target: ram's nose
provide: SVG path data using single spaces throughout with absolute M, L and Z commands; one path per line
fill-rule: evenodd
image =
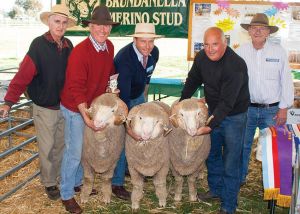
M 104 128 L 106 124 L 104 123 L 106 122 L 95 120 L 94 122 L 94 126 L 97 128 Z
M 141 137 L 142 137 L 143 140 L 149 140 L 151 138 L 151 134 L 147 134 L 143 133 Z
M 187 131 L 189 135 L 193 137 L 194 136 L 196 135 L 197 131 L 197 129 L 188 129 Z

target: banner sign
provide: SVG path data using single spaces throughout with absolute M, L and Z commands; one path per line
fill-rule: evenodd
M 143 22 L 148 23 L 154 23 L 156 26 L 156 33 L 171 38 L 187 38 L 188 32 L 188 28 L 189 0 L 57 0 L 57 4 L 66 4 L 69 8 L 72 15 L 77 21 L 77 26 L 67 30 L 66 36 L 67 35 L 75 36 L 88 35 L 88 29 L 82 27 L 81 21 L 85 19 L 90 19 L 94 7 L 100 4 L 105 4 L 109 9 L 114 22 L 120 22 L 120 25 L 112 29 L 111 36 L 125 36 L 134 33 L 135 24 Z

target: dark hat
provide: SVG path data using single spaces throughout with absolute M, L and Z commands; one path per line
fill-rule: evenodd
M 100 6 L 95 7 L 93 11 L 91 20 L 82 20 L 82 23 L 85 28 L 89 23 L 91 23 L 101 25 L 111 25 L 116 26 L 120 24 L 121 23 L 113 22 L 110 14 L 108 9 L 109 8 L 104 5 L 100 5 Z
M 240 24 L 242 28 L 245 28 L 243 29 L 248 30 L 249 26 L 265 26 L 270 28 L 270 34 L 277 32 L 279 28 L 276 26 L 271 26 L 269 25 L 269 21 L 268 17 L 265 14 L 261 13 L 257 13 L 252 19 L 250 23 L 251 24 Z

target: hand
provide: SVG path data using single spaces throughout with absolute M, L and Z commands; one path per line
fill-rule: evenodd
M 134 133 L 132 129 L 128 126 L 127 127 L 127 132 L 133 139 L 137 141 L 141 141 L 142 139 L 142 138 Z
M 0 107 L 0 118 L 2 118 L 7 117 L 9 112 L 11 108 L 11 107 L 7 105 L 3 105 L 1 106 Z
M 202 126 L 204 127 L 200 127 L 197 131 L 196 135 L 199 135 L 197 136 L 202 135 L 209 134 L 210 133 L 212 129 L 211 128 L 207 126 Z
M 106 88 L 106 93 L 112 93 L 117 95 L 118 97 L 120 92 L 120 91 L 117 87 L 113 92 L 109 86 Z
M 273 119 L 276 120 L 276 125 L 284 125 L 286 123 L 287 117 L 287 108 L 283 108 L 285 109 L 279 109 L 276 115 Z
M 198 102 L 202 102 L 202 103 L 206 104 L 206 102 L 205 97 L 203 97 L 199 99 L 198 98 Z

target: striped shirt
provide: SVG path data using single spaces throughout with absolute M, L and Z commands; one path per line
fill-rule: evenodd
M 241 46 L 237 51 L 237 52 L 245 61 L 248 67 L 249 85 L 251 103 L 268 104 L 279 102 L 279 108 L 283 109 L 292 106 L 294 98 L 293 84 L 292 75 L 290 71 L 289 64 L 286 52 L 283 47 L 278 44 L 271 43 L 270 41 L 267 41 L 262 49 L 257 50 L 253 47 L 252 43 L 248 43 Z

